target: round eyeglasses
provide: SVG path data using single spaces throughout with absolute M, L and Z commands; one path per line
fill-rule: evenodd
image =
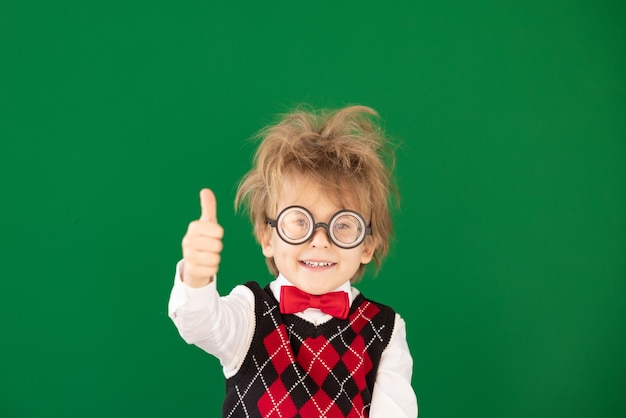
M 311 238 L 317 228 L 322 227 L 326 229 L 331 242 L 338 247 L 345 249 L 351 249 L 361 244 L 364 240 L 366 235 L 372 235 L 371 227 L 366 226 L 364 218 L 357 212 L 350 210 L 342 210 L 334 214 L 328 223 L 316 222 L 310 212 L 306 208 L 299 206 L 289 206 L 281 211 L 276 220 L 268 219 L 267 222 L 270 226 L 276 228 L 279 237 L 287 243 L 294 245 L 303 244 Z

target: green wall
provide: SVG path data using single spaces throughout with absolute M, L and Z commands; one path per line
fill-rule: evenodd
M 167 315 L 167 301 L 187 222 L 199 216 L 198 190 L 213 187 L 218 197 L 218 216 L 226 232 L 220 283 L 223 293 L 244 280 L 268 281 L 263 259 L 246 218 L 232 209 L 236 184 L 249 166 L 253 146 L 247 139 L 279 113 L 303 101 L 319 108 L 362 103 L 378 109 L 388 133 L 403 143 L 396 166 L 403 204 L 396 217 L 396 241 L 380 275 L 366 278 L 359 287 L 368 296 L 392 305 L 406 318 L 421 417 L 626 417 L 626 157 L 625 8 L 619 1 L 425 1 L 218 2 L 213 1 L 1 1 L 0 6 L 0 168 L 2 176 L 1 233 L 0 417 L 7 418 L 60 417 L 218 417 L 224 389 L 218 361 L 182 341 Z

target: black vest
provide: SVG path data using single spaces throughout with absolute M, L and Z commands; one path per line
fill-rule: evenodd
M 390 340 L 394 327 L 395 313 L 390 307 L 368 300 L 360 294 L 353 300 L 348 318 L 344 320 L 334 318 L 323 324 L 316 326 L 295 315 L 281 315 L 279 305 L 268 286 L 263 290 L 256 282 L 249 282 L 245 285 L 254 292 L 256 325 L 250 348 L 239 371 L 226 381 L 226 395 L 223 407 L 223 417 L 238 417 L 264 418 L 270 417 L 303 418 L 367 417 L 380 357 Z

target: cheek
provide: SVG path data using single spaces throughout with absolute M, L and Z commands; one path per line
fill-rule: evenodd
M 298 246 L 295 246 L 284 243 L 281 239 L 277 239 L 273 241 L 273 256 L 275 260 L 287 260 L 297 258 L 298 254 Z
M 292 258 L 297 256 L 297 246 L 290 245 L 281 240 L 276 234 L 272 234 L 266 245 L 263 246 L 263 254 L 267 257 L 274 258 L 275 262 L 280 262 L 280 260 Z

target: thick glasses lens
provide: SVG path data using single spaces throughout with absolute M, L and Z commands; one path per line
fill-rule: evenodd
M 301 242 L 307 239 L 312 230 L 313 224 L 313 220 L 309 214 L 297 208 L 291 208 L 282 213 L 278 221 L 278 225 L 281 236 L 287 241 L 293 243 Z
M 329 230 L 333 240 L 342 246 L 349 246 L 359 242 L 363 239 L 365 232 L 365 227 L 364 222 L 357 214 L 341 212 L 335 216 L 331 222 Z
M 329 224 L 321 222 L 315 222 L 311 213 L 303 207 L 299 206 L 291 206 L 282 210 L 279 214 L 277 220 L 268 219 L 267 222 L 273 227 L 275 227 L 280 238 L 289 244 L 298 245 L 308 241 L 313 235 L 315 230 L 320 227 L 326 229 L 331 242 L 341 248 L 348 249 L 353 248 L 362 243 L 366 235 L 371 234 L 371 228 L 366 226 L 365 221 L 357 212 L 350 210 L 342 210 L 331 217 Z

